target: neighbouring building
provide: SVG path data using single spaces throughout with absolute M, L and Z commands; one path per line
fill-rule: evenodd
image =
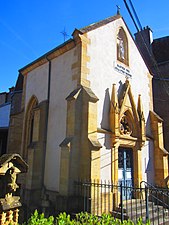
M 75 29 L 73 33 L 72 38 L 19 70 L 20 77 L 24 78 L 20 89 L 19 102 L 16 112 L 11 115 L 8 143 L 8 151 L 13 153 L 17 151 L 29 165 L 28 174 L 20 179 L 22 186 L 22 200 L 30 211 L 38 207 L 56 210 L 69 210 L 75 203 L 73 199 L 74 191 L 74 182 L 79 179 L 108 180 L 116 185 L 123 182 L 128 185 L 139 186 L 143 180 L 152 184 L 165 187 L 168 185 L 168 154 L 163 145 L 163 120 L 154 112 L 152 90 L 152 77 L 121 15 L 117 15 L 81 29 Z
M 16 153 L 16 150 L 19 154 L 21 147 L 22 137 L 23 121 L 23 117 L 24 111 L 23 113 L 23 108 L 21 108 L 22 102 L 23 81 L 23 76 L 20 74 L 19 74 L 15 87 L 14 87 L 11 99 L 10 121 L 10 124 L 8 134 L 8 152 L 13 154 Z
M 7 150 L 7 144 L 8 132 L 10 116 L 11 102 L 11 98 L 13 91 L 14 88 L 13 87 L 9 89 L 9 92 L 1 92 L 0 95 L 0 157 L 3 154 L 5 154 Z
M 153 39 L 153 33 L 151 29 L 147 26 L 142 30 L 135 34 L 136 39 L 136 43 L 139 49 L 153 76 L 152 82 L 153 84 L 153 95 L 154 111 L 161 117 L 163 121 L 164 139 L 164 145 L 165 149 L 169 150 L 169 137 L 168 139 L 169 131 L 169 122 L 168 118 L 169 110 L 169 52 L 169 36 Z

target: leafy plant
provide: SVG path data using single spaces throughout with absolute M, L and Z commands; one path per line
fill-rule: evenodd
M 112 214 L 101 214 L 103 215 L 99 217 L 86 212 L 77 213 L 75 219 L 72 219 L 70 215 L 63 212 L 64 213 L 60 213 L 56 218 L 56 224 L 59 225 L 135 225 L 133 224 L 135 223 L 130 220 L 125 220 L 122 222 L 118 219 L 113 218 L 111 215 Z M 45 218 L 44 214 L 39 214 L 37 210 L 35 210 L 34 214 L 31 216 L 27 222 L 22 225 L 54 225 L 54 217 L 52 216 Z M 141 218 L 137 221 L 136 225 L 151 225 L 150 224 L 149 220 L 146 224 L 144 224 Z
M 76 214 L 76 218 L 72 220 L 71 221 L 70 215 L 68 215 L 64 212 L 65 213 L 61 213 L 57 218 L 57 224 L 60 225 L 97 225 L 135 225 L 133 224 L 135 223 L 130 220 L 125 220 L 122 222 L 118 219 L 113 218 L 111 215 L 112 214 L 102 214 L 101 218 L 95 215 L 90 214 L 86 212 L 83 212 Z M 141 218 L 137 221 L 136 225 L 149 225 L 151 224 L 148 222 L 145 224 L 143 222 Z
M 39 214 L 37 210 L 35 210 L 34 214 L 29 218 L 27 223 L 25 224 L 30 225 L 53 225 L 54 223 L 54 218 L 55 217 L 51 216 L 47 218 L 45 218 L 44 213 L 40 214 Z
M 57 218 L 56 217 L 57 225 L 75 225 L 76 223 L 76 221 L 75 220 L 71 220 L 69 213 L 68 216 L 64 211 L 62 214 L 61 212 Z

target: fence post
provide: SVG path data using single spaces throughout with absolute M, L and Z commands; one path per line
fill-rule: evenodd
M 146 221 L 149 220 L 149 209 L 148 205 L 149 201 L 148 196 L 148 188 L 149 187 L 145 186 L 145 191 L 146 205 Z
M 121 220 L 123 223 L 124 218 L 123 209 L 123 187 L 121 182 L 120 187 L 120 196 L 121 210 Z
M 85 184 L 83 182 L 82 185 L 84 188 L 84 210 L 82 211 L 86 212 L 86 191 Z

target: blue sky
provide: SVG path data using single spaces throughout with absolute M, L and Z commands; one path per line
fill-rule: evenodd
M 0 57 L 0 92 L 8 91 L 8 88 L 14 85 L 17 79 L 18 74 L 18 70 L 63 42 L 64 40 L 61 32 L 65 29 L 70 39 L 72 33 L 75 28 L 80 28 L 114 15 L 116 14 L 116 5 L 120 6 L 121 15 L 123 16 L 128 26 L 132 33 L 135 33 L 136 31 L 122 0 L 108 0 L 104 1 L 88 0 L 84 1 L 74 0 L 18 0 L 0 0 L 0 49 L 1 52 Z M 154 38 L 156 38 L 169 35 L 169 0 L 158 1 L 150 0 L 144 1 L 132 0 L 140 20 L 143 27 L 148 25 L 153 31 Z

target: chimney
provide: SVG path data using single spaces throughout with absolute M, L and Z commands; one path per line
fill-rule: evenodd
M 147 26 L 145 27 L 141 30 L 135 34 L 135 39 L 136 43 L 139 43 L 140 41 L 144 42 L 142 41 L 146 42 L 147 45 L 151 45 L 153 41 L 153 39 L 152 30 Z
M 151 29 L 147 26 L 145 27 L 141 30 L 135 34 L 135 41 L 138 48 L 142 56 L 150 71 L 152 71 L 153 62 L 152 57 L 153 57 L 151 43 L 152 45 L 153 39 L 153 33 Z

